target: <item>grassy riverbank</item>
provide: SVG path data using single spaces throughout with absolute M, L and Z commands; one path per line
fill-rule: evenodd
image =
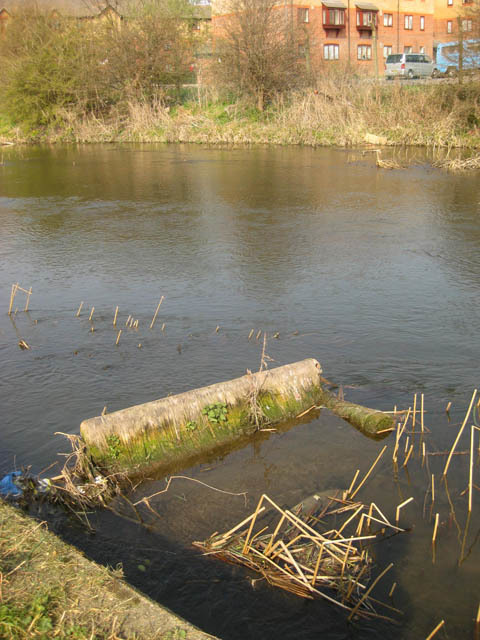
M 440 147 L 480 148 L 480 82 L 469 82 L 463 85 L 446 83 L 412 84 L 397 82 L 376 86 L 372 83 L 333 76 L 324 78 L 314 89 L 291 93 L 275 100 L 261 112 L 244 99 L 223 100 L 206 89 L 175 102 L 163 99 L 153 102 L 129 101 L 101 116 L 81 113 L 73 109 L 58 109 L 54 123 L 42 127 L 27 127 L 6 117 L 0 117 L 0 141 L 18 143 L 44 142 L 48 143 L 67 142 L 85 143 L 104 142 L 181 142 L 229 145 L 258 144 L 324 146 L 354 146 L 364 143 L 366 133 L 385 137 L 388 144 Z
M 145 638 L 163 640 L 205 640 L 211 637 L 141 595 L 121 580 L 121 567 L 113 571 L 89 561 L 78 551 L 49 532 L 45 523 L 40 523 L 25 516 L 18 510 L 0 501 L 0 637 L 9 640 L 62 638 L 74 640 L 112 640 Z

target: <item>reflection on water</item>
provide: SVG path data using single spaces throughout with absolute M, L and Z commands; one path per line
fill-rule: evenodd
M 473 387 L 478 383 L 478 289 L 480 273 L 480 185 L 474 176 L 451 176 L 430 168 L 418 150 L 416 167 L 397 171 L 377 171 L 371 155 L 333 150 L 287 149 L 236 150 L 114 145 L 98 147 L 6 150 L 0 170 L 0 308 L 7 310 L 12 281 L 34 288 L 28 315 L 18 297 L 16 316 L 0 315 L 1 468 L 32 463 L 37 471 L 51 463 L 66 445 L 54 432 L 77 432 L 81 419 L 159 397 L 234 377 L 259 366 L 260 340 L 246 340 L 251 329 L 267 331 L 269 355 L 279 364 L 314 356 L 321 362 L 326 376 L 343 385 L 347 399 L 386 409 L 410 403 L 414 391 L 425 393 L 432 451 L 450 447 Z M 253 590 L 243 570 L 220 567 L 188 550 L 190 541 L 229 527 L 244 516 L 264 490 L 286 506 L 319 489 L 348 486 L 357 467 L 365 472 L 380 447 L 324 413 L 315 421 L 258 441 L 220 460 L 200 465 L 184 473 L 230 491 L 248 491 L 249 505 L 187 483 L 177 484 L 157 503 L 165 522 L 153 533 L 139 534 L 136 526 L 99 513 L 96 548 L 70 530 L 64 532 L 110 565 L 123 560 L 128 578 L 202 627 L 225 637 L 314 637 L 320 630 L 329 637 L 382 637 L 384 630 L 375 624 L 349 631 L 341 615 L 320 603 L 306 603 L 262 586 Z M 387 459 L 368 485 L 368 496 L 392 515 L 401 499 L 416 497 L 408 516 L 415 532 L 390 541 L 379 554 L 379 566 L 395 561 L 396 602 L 407 613 L 400 629 L 388 630 L 389 637 L 425 637 L 442 617 L 454 637 L 470 634 L 478 600 L 478 549 L 473 544 L 480 525 L 475 509 L 464 549 L 468 560 L 457 566 L 465 522 L 466 456 L 458 456 L 448 477 L 453 501 L 460 513 L 454 518 L 446 495 L 439 490 L 435 510 L 442 517 L 436 563 L 432 566 L 430 545 L 432 525 L 424 500 L 431 472 L 441 476 L 443 457 L 431 457 L 428 470 L 418 459 L 395 479 Z M 123 339 L 115 349 L 114 306 L 119 305 Z M 154 330 L 147 329 L 160 296 L 166 295 Z M 143 553 L 152 563 L 148 576 L 136 570 Z M 129 313 L 140 320 L 138 333 L 123 326 Z M 441 412 L 448 399 L 453 401 L 451 424 Z M 154 480 L 140 490 L 154 493 L 164 481 Z M 22 352 L 16 343 L 24 338 L 33 348 Z M 80 301 L 85 301 L 82 316 L 74 317 Z M 92 305 L 95 309 L 92 324 L 87 320 Z

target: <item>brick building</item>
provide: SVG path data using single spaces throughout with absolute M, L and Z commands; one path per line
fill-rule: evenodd
M 425 53 L 432 56 L 434 41 L 434 0 L 312 0 L 307 4 L 295 3 L 289 0 L 284 0 L 278 5 L 290 14 L 292 20 L 302 27 L 305 35 L 305 42 L 311 57 L 326 64 L 338 62 L 354 64 L 369 73 L 374 72 L 376 56 L 379 70 L 382 73 L 384 60 L 390 53 L 403 52 Z M 213 0 L 212 5 L 213 31 L 220 28 L 223 17 L 221 0 Z

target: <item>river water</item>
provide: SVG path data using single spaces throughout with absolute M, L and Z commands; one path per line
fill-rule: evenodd
M 0 158 L 0 471 L 27 465 L 40 472 L 69 448 L 59 432 L 77 433 L 81 419 L 180 392 L 238 376 L 259 366 L 263 332 L 268 333 L 267 352 L 274 366 L 314 356 L 321 362 L 325 376 L 341 385 L 348 400 L 385 410 L 411 406 L 414 392 L 425 396 L 428 451 L 449 450 L 479 377 L 480 183 L 476 175 L 450 175 L 432 168 L 420 150 L 408 170 L 377 170 L 372 153 L 327 149 L 211 149 L 192 146 L 101 146 L 5 149 Z M 343 422 L 325 413 L 290 428 L 264 434 L 216 459 L 204 460 L 181 473 L 230 492 L 247 492 L 248 499 L 218 493 L 187 480 L 177 480 L 154 504 L 163 517 L 153 532 L 104 512 L 92 515 L 97 532 L 93 538 L 67 525 L 60 532 L 97 560 L 114 566 L 122 563 L 127 580 L 201 627 L 224 638 L 422 638 L 443 618 L 450 638 L 471 637 L 480 596 L 479 566 L 480 496 L 475 491 L 472 517 L 465 535 L 468 456 L 455 456 L 449 475 L 450 498 L 439 486 L 434 511 L 441 515 L 435 564 L 431 548 L 432 524 L 427 493 L 431 471 L 440 477 L 446 457 L 431 456 L 428 472 L 418 456 L 396 477 L 392 472 L 392 438 L 381 444 L 367 439 Z M 371 622 L 349 627 L 342 612 L 323 602 L 309 602 L 254 582 L 244 569 L 229 567 L 192 551 L 191 542 L 229 528 L 252 511 L 262 492 L 290 507 L 315 491 L 348 486 L 357 468 L 365 473 L 385 442 L 389 449 L 361 494 L 393 518 L 397 503 L 414 496 L 403 517 L 412 532 L 391 539 L 378 553 L 378 569 L 395 562 L 379 596 L 397 582 L 393 604 L 404 612 L 396 626 Z M 33 289 L 28 313 L 24 313 L 25 294 L 17 292 L 11 317 L 7 315 L 11 283 Z M 154 478 L 136 489 L 138 496 L 165 487 L 164 479 Z M 122 335 L 117 348 L 112 320 L 117 304 Z M 160 297 L 165 297 L 153 330 L 148 328 Z M 124 326 L 129 314 L 140 321 L 138 332 Z M 458 449 L 468 449 L 467 430 Z M 18 349 L 20 338 L 32 349 Z M 443 409 L 451 400 L 450 420 Z

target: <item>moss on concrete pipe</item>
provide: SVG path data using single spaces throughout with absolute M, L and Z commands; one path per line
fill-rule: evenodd
M 259 421 L 273 424 L 295 417 L 313 406 L 323 405 L 370 436 L 393 425 L 393 420 L 386 414 L 340 400 L 322 387 L 322 368 L 313 358 L 219 383 L 132 407 L 109 414 L 84 420 L 80 426 L 80 431 L 90 453 L 97 463 L 107 469 L 136 473 L 154 466 L 170 466 L 203 452 L 208 453 L 257 429 Z

